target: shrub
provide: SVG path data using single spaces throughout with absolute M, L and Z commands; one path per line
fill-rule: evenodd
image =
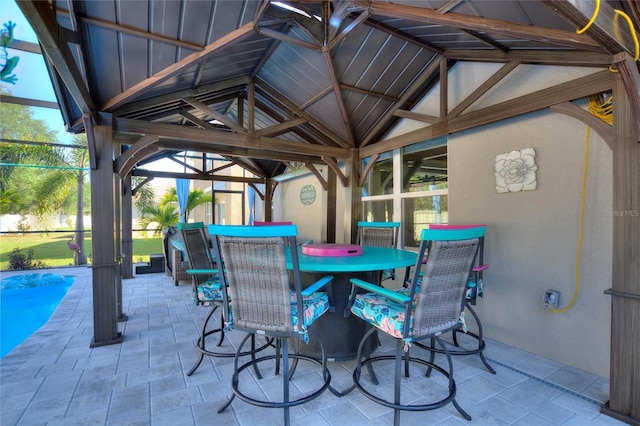
M 26 256 L 20 252 L 20 248 L 15 247 L 11 252 L 9 256 L 9 270 L 18 270 L 39 269 L 46 268 L 46 266 L 43 262 L 36 260 L 35 262 L 33 259 L 33 250 L 28 250 Z

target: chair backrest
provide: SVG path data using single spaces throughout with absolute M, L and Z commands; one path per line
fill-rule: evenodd
M 485 227 L 455 229 L 424 229 L 421 233 L 421 242 L 416 266 L 409 290 L 410 297 L 414 300 L 414 310 L 407 309 L 406 315 L 412 325 L 412 330 L 405 330 L 406 334 L 416 340 L 423 336 L 428 336 L 453 329 L 459 326 L 460 316 L 464 308 L 466 288 L 480 245 L 480 240 L 485 234 Z M 419 274 L 422 268 L 423 275 Z
M 181 222 L 182 223 L 178 223 L 177 227 L 179 230 L 192 229 L 204 229 L 204 223 L 202 222 L 185 223 Z
M 400 222 L 367 222 L 361 221 L 357 223 L 358 229 L 357 244 L 364 246 L 370 246 L 394 248 L 396 247 L 399 232 Z
M 209 225 L 209 232 L 213 237 L 215 256 L 221 260 L 223 277 L 228 286 L 228 293 L 232 301 L 232 327 L 250 331 L 260 330 L 274 336 L 293 336 L 293 324 L 291 308 L 290 283 L 286 252 L 291 252 L 293 284 L 297 294 L 298 312 L 303 312 L 297 250 L 289 250 L 288 247 L 296 247 L 297 225 L 281 225 L 258 227 L 238 225 Z M 229 297 L 225 294 L 225 322 L 229 322 Z
M 181 230 L 183 239 L 183 243 L 187 254 L 187 260 L 189 264 L 189 269 L 202 270 L 215 269 L 216 265 L 211 256 L 211 253 L 204 227 L 188 227 Z M 200 274 L 191 274 L 196 286 L 210 279 L 212 275 Z
M 430 229 L 464 229 L 482 227 L 486 230 L 487 224 L 429 224 L 428 227 Z M 480 245 L 478 257 L 478 263 L 483 265 L 484 261 L 484 235 L 480 239 Z

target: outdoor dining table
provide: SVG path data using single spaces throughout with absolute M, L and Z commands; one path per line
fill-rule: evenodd
M 354 316 L 345 317 L 344 313 L 351 290 L 350 278 L 358 278 L 375 283 L 380 283 L 381 271 L 412 266 L 416 263 L 417 256 L 416 252 L 392 248 L 364 246 L 360 255 L 349 254 L 341 256 L 321 256 L 303 254 L 303 247 L 297 247 L 303 287 L 310 284 L 325 275 L 333 275 L 333 287 L 335 302 L 335 312 L 327 312 L 314 322 L 313 326 L 323 338 L 327 359 L 338 361 L 355 359 L 359 342 L 369 328 L 365 322 Z M 308 345 L 301 344 L 300 352 L 316 357 L 322 355 L 316 339 L 312 338 Z M 287 266 L 291 267 L 290 253 L 287 253 Z M 371 343 L 374 349 L 377 344 L 377 334 Z

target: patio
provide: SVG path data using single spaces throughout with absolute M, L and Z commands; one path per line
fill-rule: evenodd
M 281 410 L 254 407 L 237 400 L 221 415 L 216 411 L 230 394 L 231 359 L 207 359 L 190 378 L 185 375 L 198 355 L 192 344 L 207 309 L 192 306 L 190 285 L 185 284 L 175 287 L 172 278 L 164 274 L 147 274 L 123 281 L 123 310 L 129 320 L 118 324 L 124 336 L 123 344 L 89 348 L 93 334 L 91 268 L 61 268 L 48 271 L 65 275 L 76 275 L 76 281 L 49 322 L 20 346 L 0 361 L 1 425 L 147 425 L 273 425 L 282 423 Z M 486 371 L 477 356 L 454 357 L 454 369 L 458 387 L 458 401 L 473 418 L 471 423 L 479 425 L 609 425 L 624 424 L 599 412 L 600 404 L 608 400 L 608 380 L 489 340 L 485 354 L 497 372 L 495 376 Z M 341 399 L 328 392 L 316 400 L 292 410 L 292 424 L 331 425 L 392 424 L 392 410 L 375 404 L 354 391 Z M 402 424 L 441 425 L 466 423 L 450 405 L 439 410 L 417 413 L 403 412 Z M 344 389 L 350 382 L 353 362 L 332 362 L 330 366 L 333 386 Z M 392 349 L 390 342 L 383 339 L 380 351 Z M 264 380 L 255 387 L 269 386 L 270 380 Z M 379 379 L 385 380 L 385 369 L 381 369 Z M 302 367 L 297 374 L 305 375 Z M 241 333 L 229 333 L 235 337 Z

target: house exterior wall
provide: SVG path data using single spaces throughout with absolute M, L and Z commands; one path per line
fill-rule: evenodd
M 550 289 L 561 291 L 560 310 L 572 300 L 576 286 L 576 261 L 579 245 L 581 200 L 586 126 L 577 120 L 547 109 L 448 136 L 449 223 L 484 223 L 488 225 L 484 261 L 490 265 L 484 276 L 485 292 L 475 308 L 482 321 L 485 336 L 506 344 L 603 377 L 609 377 L 611 301 L 603 292 L 611 286 L 612 252 L 612 194 L 613 189 L 612 154 L 606 143 L 592 130 L 590 136 L 578 296 L 573 306 L 564 312 L 552 312 L 542 305 L 543 291 Z M 300 224 L 300 233 L 317 241 L 326 208 L 326 194 L 313 176 L 309 174 L 279 183 L 274 198 L 274 220 L 290 220 Z M 517 71 L 478 101 L 484 106 L 582 76 L 594 70 L 549 67 L 546 73 L 540 67 L 531 66 Z M 496 193 L 495 156 L 524 148 L 535 148 L 537 167 L 537 190 L 510 193 Z M 449 105 L 451 109 L 497 69 L 498 64 L 459 66 L 450 75 Z M 338 183 L 337 194 L 336 242 L 346 242 L 344 224 L 346 192 Z M 299 203 L 299 190 L 306 184 L 315 184 L 320 203 L 304 209 Z M 415 110 L 437 116 L 438 91 L 436 87 Z M 406 119 L 392 135 L 397 135 L 424 125 Z M 401 212 L 394 212 L 394 220 L 400 220 Z
M 317 243 L 326 241 L 325 215 L 327 210 L 327 192 L 323 190 L 321 184 L 315 176 L 309 173 L 304 173 L 279 183 L 274 192 L 273 200 L 272 221 L 291 221 L 298 226 L 297 242 L 304 242 L 310 240 Z M 315 198 L 312 203 L 309 195 L 309 185 L 315 190 Z M 326 167 L 319 167 L 318 169 L 326 179 Z
M 481 318 L 486 336 L 501 342 L 604 377 L 609 376 L 610 324 L 610 297 L 602 293 L 611 286 L 612 254 L 612 153 L 604 141 L 594 132 L 590 132 L 583 234 L 578 295 L 575 304 L 563 313 L 551 312 L 541 304 L 543 292 L 548 289 L 560 290 L 560 310 L 571 301 L 576 287 L 576 263 L 579 245 L 582 177 L 585 151 L 585 125 L 572 118 L 544 111 L 453 135 L 449 139 L 449 194 L 450 222 L 455 223 L 487 223 L 485 261 L 491 265 L 484 275 L 485 296 L 475 308 Z M 496 155 L 525 148 L 535 148 L 538 184 L 536 190 L 498 194 L 495 188 L 494 163 Z

